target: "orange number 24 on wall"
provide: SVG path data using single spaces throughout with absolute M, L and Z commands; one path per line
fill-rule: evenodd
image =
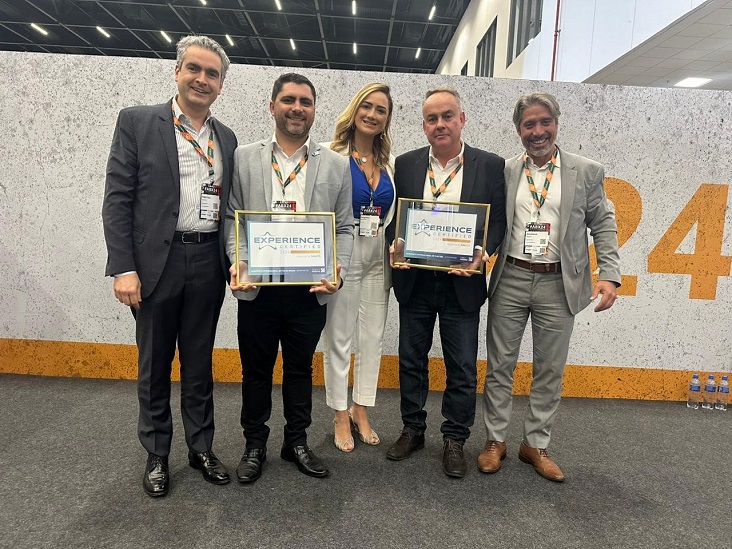
M 729 276 L 732 263 L 732 256 L 722 256 L 722 249 L 727 201 L 728 185 L 702 184 L 664 234 L 648 256 L 648 273 L 691 275 L 689 299 L 716 299 L 717 279 L 722 276 Z M 629 182 L 619 179 L 608 177 L 604 179 L 607 197 L 615 204 L 618 229 L 618 243 L 620 247 L 627 242 L 639 226 L 642 214 L 642 202 L 639 193 Z M 635 296 L 637 289 L 637 276 L 623 274 L 621 280 L 622 285 L 618 290 L 618 295 Z M 677 253 L 678 248 L 696 224 L 696 240 L 693 254 Z M 593 243 L 589 247 L 592 272 L 598 269 Z M 599 275 L 593 274 L 593 282 L 597 281 Z

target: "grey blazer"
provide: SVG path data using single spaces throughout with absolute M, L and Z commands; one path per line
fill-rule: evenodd
M 604 170 L 602 165 L 587 158 L 560 150 L 561 160 L 561 180 L 562 190 L 560 212 L 559 241 L 560 257 L 565 294 L 570 311 L 576 315 L 590 303 L 592 285 L 588 245 L 588 227 L 593 238 L 598 262 L 600 280 L 611 281 L 620 284 L 620 273 L 616 223 L 613 206 L 606 197 L 604 190 Z M 510 242 L 517 191 L 523 172 L 523 153 L 506 161 L 505 169 L 507 228 L 503 246 L 491 275 L 488 293 L 490 298 L 499 282 L 506 258 L 508 247 L 506 243 Z
M 305 211 L 334 212 L 336 221 L 336 260 L 341 266 L 341 278 L 345 279 L 352 254 L 354 221 L 352 211 L 352 197 L 350 169 L 347 158 L 319 145 L 312 136 L 306 171 L 305 198 Z M 233 265 L 236 258 L 236 240 L 233 211 L 241 209 L 260 211 L 270 211 L 272 202 L 272 175 L 271 158 L 272 140 L 263 140 L 238 147 L 234 154 L 234 170 L 231 195 L 229 199 L 225 226 L 227 254 Z M 254 300 L 258 293 L 256 289 L 248 292 L 238 291 L 233 292 L 238 299 Z M 246 261 L 247 255 L 246 242 L 240 241 L 240 259 Z M 321 305 L 329 301 L 330 295 L 318 293 L 317 298 Z
M 142 298 L 148 297 L 157 285 L 168 257 L 171 242 L 176 228 L 180 196 L 180 179 L 177 146 L 170 101 L 163 104 L 125 108 L 119 113 L 107 165 L 104 202 L 102 214 L 105 238 L 108 252 L 106 275 L 109 276 L 135 270 L 140 278 Z M 221 212 L 225 213 L 232 174 L 232 159 L 237 143 L 234 133 L 217 119 L 211 119 L 217 141 L 215 154 L 220 154 L 223 164 Z M 223 282 L 228 281 L 228 267 L 220 230 L 219 239 Z

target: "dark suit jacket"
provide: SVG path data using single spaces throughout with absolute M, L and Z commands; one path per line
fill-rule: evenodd
M 102 214 L 108 257 L 105 274 L 109 276 L 135 270 L 140 278 L 142 298 L 149 296 L 157 285 L 166 263 L 177 221 L 180 195 L 180 180 L 177 148 L 170 101 L 159 105 L 130 107 L 122 110 L 118 117 L 107 165 L 105 192 Z M 233 153 L 237 145 L 235 134 L 219 121 L 212 119 L 218 150 L 214 154 L 220 154 L 223 164 L 222 192 L 220 209 L 222 220 L 226 211 L 232 175 Z M 228 281 L 228 260 L 224 252 L 223 226 L 219 229 L 222 281 Z
M 504 160 L 498 156 L 466 145 L 464 152 L 463 178 L 460 202 L 491 203 L 486 250 L 490 256 L 496 251 L 503 239 L 506 227 L 505 207 Z M 398 156 L 395 163 L 395 176 L 396 198 L 423 198 L 429 158 L 429 146 Z M 478 310 L 487 298 L 486 276 L 474 275 L 470 277 L 451 276 L 460 306 L 467 312 Z M 399 303 L 406 304 L 412 294 L 418 269 L 394 269 L 392 273 L 394 293 Z M 393 242 L 396 229 L 395 219 L 387 228 L 386 235 L 388 242 Z

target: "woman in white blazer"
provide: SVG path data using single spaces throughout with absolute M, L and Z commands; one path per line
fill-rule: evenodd
M 353 212 L 356 225 L 352 258 L 344 285 L 327 307 L 327 322 L 324 331 L 324 368 L 327 405 L 335 410 L 334 427 L 334 444 L 340 451 L 349 452 L 354 449 L 353 430 L 365 444 L 376 445 L 381 441 L 368 420 L 367 407 L 374 406 L 381 358 L 383 336 L 386 322 L 391 276 L 384 230 L 394 216 L 395 192 L 393 177 L 393 161 L 389 131 L 393 107 L 389 86 L 382 83 L 371 83 L 363 87 L 352 99 L 337 121 L 333 142 L 329 144 L 331 149 L 350 158 L 353 187 Z M 352 343 L 355 356 L 352 407 L 348 408 L 348 382 Z

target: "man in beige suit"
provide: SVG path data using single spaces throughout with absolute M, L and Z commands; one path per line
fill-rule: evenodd
M 565 479 L 563 472 L 549 457 L 546 450 L 561 396 L 563 373 L 575 316 L 600 295 L 595 312 L 610 308 L 615 301 L 620 279 L 616 224 L 613 207 L 604 193 L 604 169 L 598 162 L 563 151 L 556 144 L 560 107 L 553 95 L 538 93 L 521 97 L 515 105 L 513 120 L 526 151 L 507 161 L 505 167 L 507 230 L 490 282 L 487 327 L 487 368 L 483 409 L 488 441 L 478 458 L 478 470 L 487 473 L 497 473 L 506 454 L 506 436 L 512 405 L 513 374 L 516 367 L 521 341 L 529 316 L 532 320 L 533 350 L 533 378 L 519 456 L 521 461 L 531 464 L 542 477 L 559 483 Z M 594 240 L 599 269 L 599 281 L 592 287 L 588 247 L 588 229 Z

